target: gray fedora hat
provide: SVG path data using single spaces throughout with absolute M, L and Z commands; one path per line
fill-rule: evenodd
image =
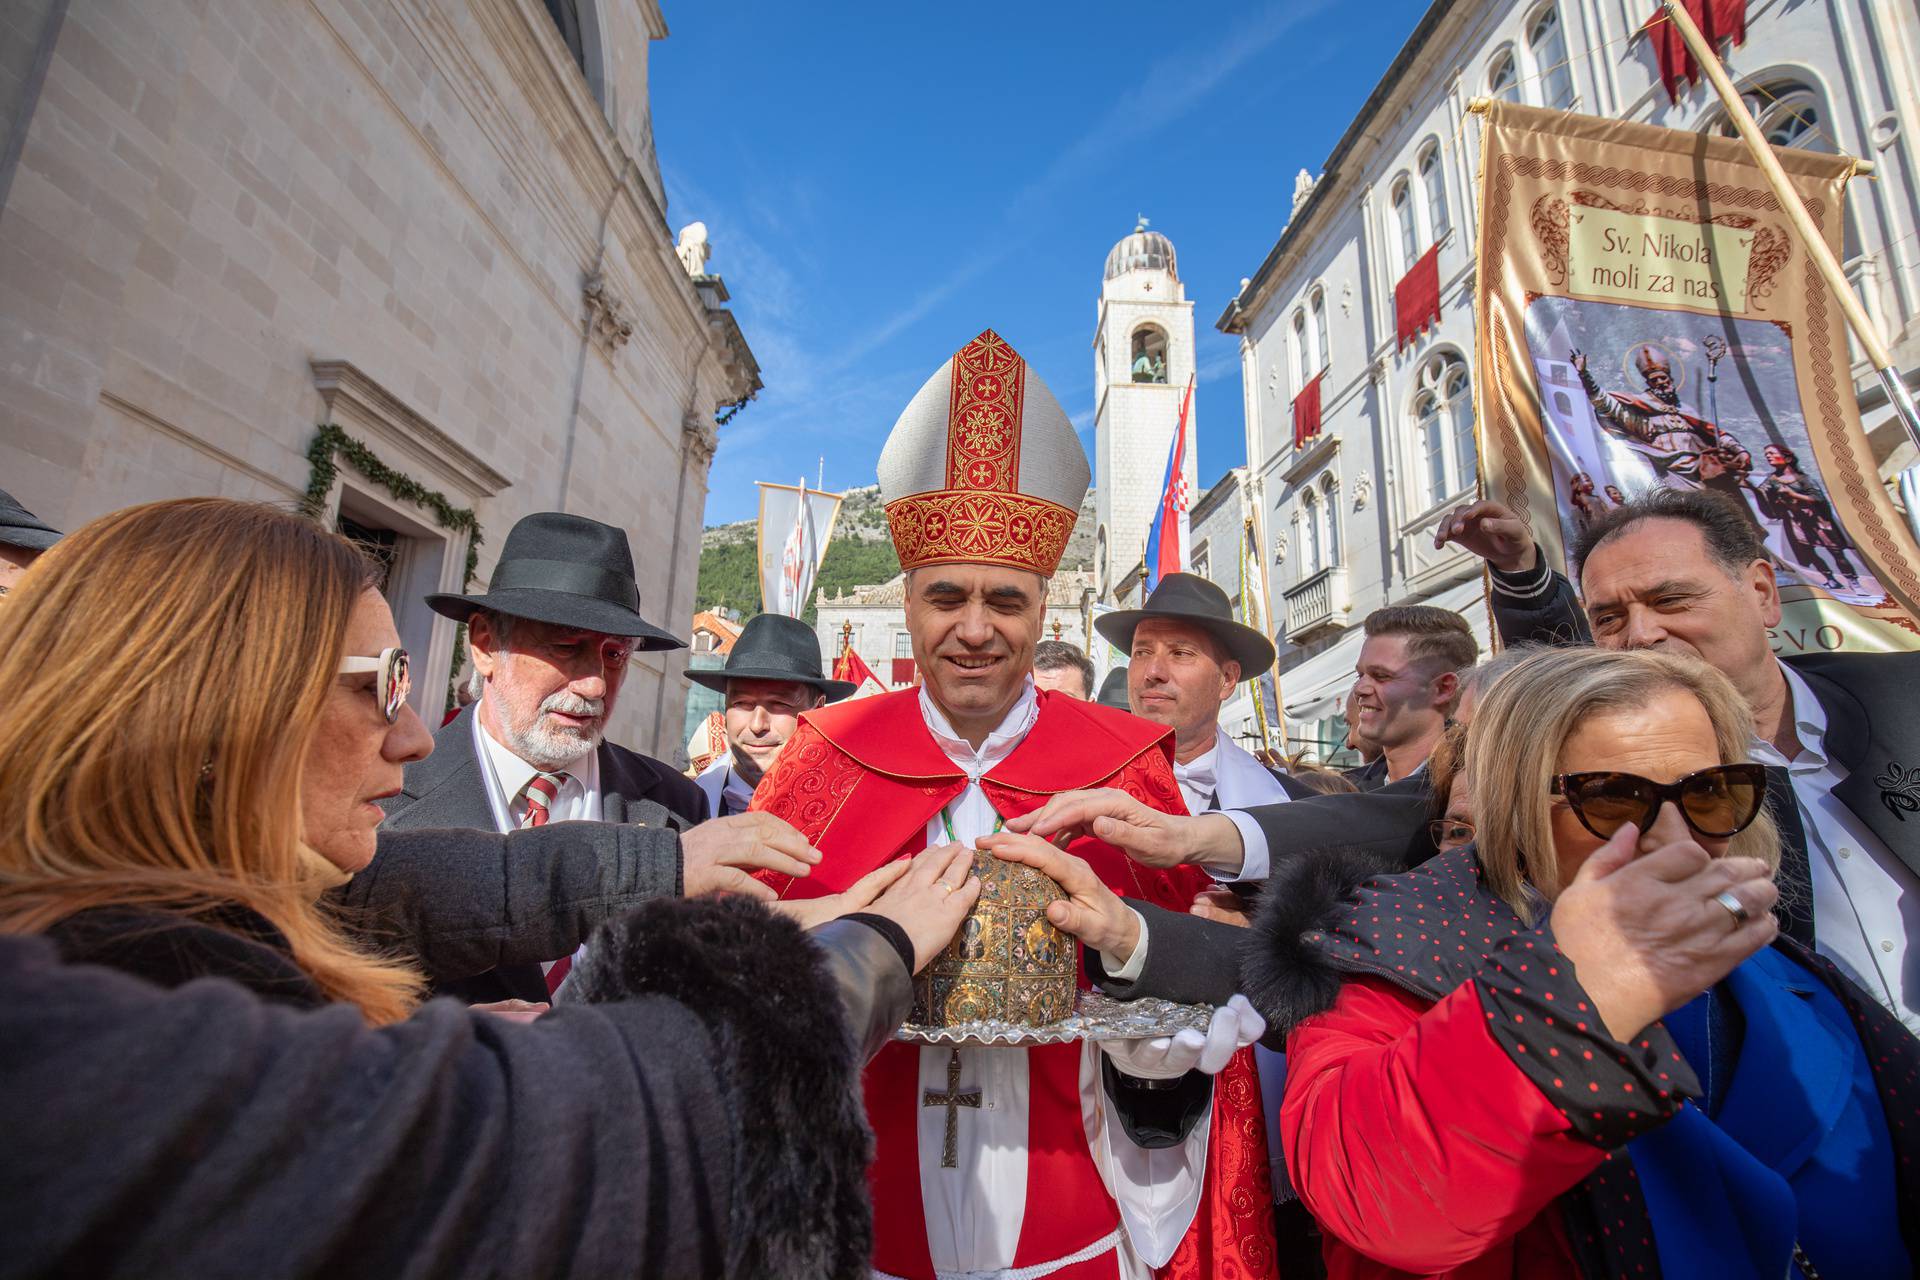
M 5 490 L 0 490 L 0 544 L 35 551 L 43 551 L 52 547 L 63 535 L 54 529 L 25 508 Z
M 723 693 L 729 680 L 746 679 L 803 683 L 823 692 L 831 702 L 845 698 L 857 688 L 855 683 L 823 677 L 820 646 L 815 632 L 800 620 L 780 614 L 762 613 L 749 620 L 729 651 L 724 668 L 686 672 L 688 680 Z
M 1097 618 L 1094 625 L 1099 634 L 1123 652 L 1130 652 L 1135 630 L 1141 621 L 1157 618 L 1185 622 L 1207 631 L 1227 649 L 1230 658 L 1240 664 L 1242 680 L 1253 679 L 1269 670 L 1276 659 L 1276 648 L 1263 633 L 1234 620 L 1231 603 L 1222 589 L 1208 579 L 1189 573 L 1175 573 L 1164 576 L 1140 609 L 1116 611 Z
M 509 531 L 485 594 L 434 593 L 425 597 L 430 609 L 464 623 L 479 609 L 531 620 L 634 639 L 636 650 L 664 650 L 688 647 L 686 641 L 642 619 L 632 557 L 626 533 L 617 527 L 567 513 L 541 512 L 525 516 Z
M 1123 711 L 1130 711 L 1130 700 L 1128 686 L 1129 665 L 1121 665 L 1110 670 L 1104 678 L 1094 701 L 1100 705 Z

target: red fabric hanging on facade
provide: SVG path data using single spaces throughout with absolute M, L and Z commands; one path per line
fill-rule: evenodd
M 1428 327 L 1440 319 L 1440 288 L 1437 259 L 1438 247 L 1437 243 L 1423 254 L 1397 285 L 1395 291 L 1397 350 L 1402 349 Z
M 1292 409 L 1294 447 L 1298 449 L 1321 432 L 1321 386 L 1325 371 L 1310 380 L 1294 399 Z
M 892 661 L 890 675 L 894 687 L 910 685 L 915 683 L 915 663 L 913 658 L 894 658 Z
M 1681 81 L 1697 85 L 1701 72 L 1677 27 L 1667 17 L 1663 6 L 1656 9 L 1645 25 L 1658 63 L 1660 79 L 1672 102 L 1678 100 Z M 1710 46 L 1717 48 L 1723 40 L 1737 47 L 1744 42 L 1746 27 L 1746 0 L 1681 0 L 1683 6 L 1700 30 Z

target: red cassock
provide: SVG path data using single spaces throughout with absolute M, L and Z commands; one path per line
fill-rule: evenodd
M 760 873 L 783 897 L 804 898 L 838 892 L 888 860 L 924 849 L 928 824 L 968 783 L 925 726 L 916 689 L 839 703 L 807 713 L 758 789 L 752 807 L 788 820 L 825 856 L 807 879 Z M 980 780 L 988 801 L 1004 819 L 1026 814 L 1063 791 L 1112 786 L 1165 813 L 1186 812 L 1171 770 L 1171 730 L 1094 704 L 1043 691 L 1033 727 L 1015 749 Z M 1249 1278 L 1275 1275 L 1269 1174 L 1258 1084 L 1250 1051 L 1241 1051 L 1216 1081 L 1205 1185 L 1198 1213 L 1161 1276 Z M 1029 1048 L 1030 1101 L 1027 1188 L 1045 1190 L 1045 1211 L 1024 1213 L 1013 1267 L 1026 1267 L 1070 1256 L 1120 1228 L 1119 1209 L 1100 1177 L 1083 1125 L 1080 1089 L 1081 1045 Z M 875 1267 L 908 1280 L 932 1280 L 917 1131 L 920 1097 L 918 1046 L 896 1042 L 879 1052 L 865 1072 L 865 1094 L 877 1147 L 869 1178 L 875 1207 Z M 1070 844 L 1118 894 L 1183 911 L 1209 879 L 1194 867 L 1163 871 L 1135 864 L 1116 847 L 1085 837 Z M 1116 1273 L 1110 1254 L 1050 1273 L 1061 1280 Z

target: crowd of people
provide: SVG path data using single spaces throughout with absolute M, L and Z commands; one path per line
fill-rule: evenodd
M 1221 711 L 1276 655 L 1206 578 L 1174 573 L 1097 628 L 1127 661 L 1104 680 L 1074 646 L 1042 639 L 1046 589 L 1089 478 L 1070 420 L 1017 353 L 989 331 L 956 352 L 905 409 L 877 467 L 902 564 L 918 687 L 866 699 L 827 675 L 813 630 L 779 614 L 752 618 L 719 669 L 689 675 L 723 694 L 728 753 L 696 778 L 605 737 L 634 653 L 684 643 L 643 616 L 626 534 L 569 513 L 529 514 L 506 537 L 485 590 L 426 602 L 465 627 L 473 662 L 466 706 L 429 732 L 387 602 L 354 544 L 299 515 L 221 498 L 186 498 L 115 511 L 62 537 L 4 493 L 0 502 L 0 1078 L 12 1096 L 0 1275 L 1058 1276 L 1875 1277 L 1913 1274 L 1920 1242 L 1920 838 L 1912 785 L 1920 725 L 1902 709 L 1920 654 L 1773 655 L 1779 600 L 1767 548 L 1720 494 L 1656 490 L 1596 514 L 1558 575 L 1511 511 L 1483 501 L 1448 514 L 1437 533 L 1487 560 L 1501 653 L 1485 660 L 1462 617 L 1423 605 L 1368 616 L 1347 712 L 1357 769 L 1252 753 L 1221 729 Z M 1209 1006 L 1204 1028 L 1054 1044 L 901 1040 L 934 958 L 998 891 L 1001 863 L 1037 868 L 1060 887 L 1044 920 L 1080 942 L 1086 985 L 1114 998 Z M 1009 422 L 1012 454 L 952 462 L 993 414 Z M 1010 517 L 960 536 L 951 501 L 986 495 Z M 1015 976 L 1037 921 L 995 943 Z

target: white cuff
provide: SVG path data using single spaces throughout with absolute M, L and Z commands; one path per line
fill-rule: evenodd
M 1145 919 L 1133 908 L 1127 907 L 1128 912 L 1135 917 L 1139 931 L 1138 941 L 1129 960 L 1124 965 L 1116 965 L 1111 955 L 1103 950 L 1100 954 L 1102 965 L 1110 980 L 1128 982 L 1136 981 L 1143 971 L 1148 949 L 1148 929 Z
M 1265 835 L 1258 822 L 1245 810 L 1230 809 L 1218 811 L 1233 822 L 1240 835 L 1243 851 L 1240 867 L 1229 874 L 1209 867 L 1202 867 L 1217 882 L 1225 884 L 1266 880 L 1270 870 L 1270 855 Z

